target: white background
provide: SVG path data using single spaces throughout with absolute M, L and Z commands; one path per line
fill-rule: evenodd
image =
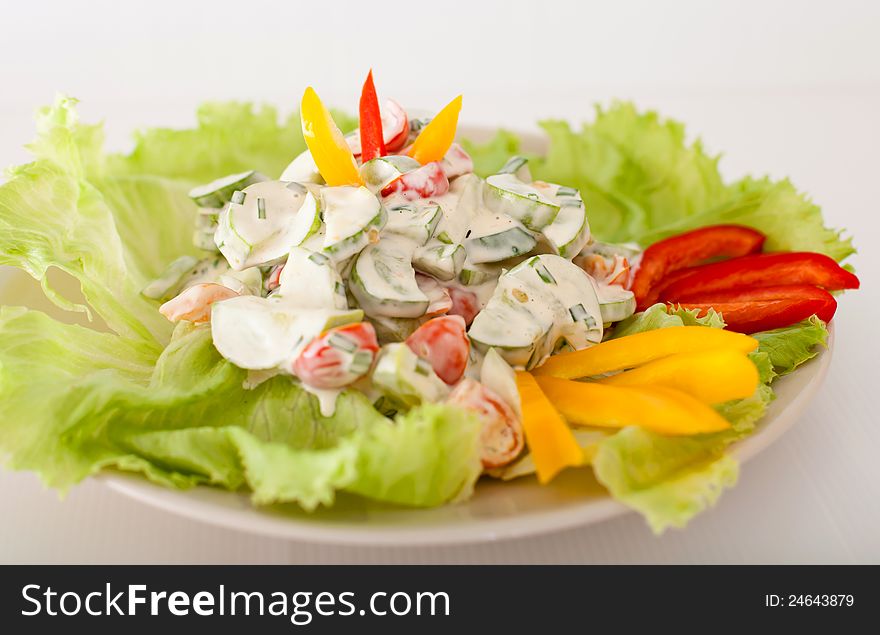
M 864 289 L 844 296 L 836 319 L 838 338 L 829 378 L 805 418 L 778 443 L 744 468 L 739 486 L 686 529 L 654 538 L 637 516 L 541 538 L 453 549 L 361 549 L 288 543 L 216 529 L 145 508 L 91 482 L 76 488 L 64 502 L 41 488 L 33 475 L 0 472 L 0 562 L 880 562 L 880 424 L 877 417 L 878 254 L 874 249 L 880 212 L 880 3 L 872 2 L 478 2 L 175 2 L 3 2 L 0 47 L 0 166 L 27 159 L 21 146 L 32 137 L 32 112 L 60 91 L 79 97 L 84 120 L 105 120 L 109 146 L 123 150 L 136 127 L 190 125 L 196 104 L 207 99 L 244 99 L 274 103 L 286 112 L 294 109 L 305 85 L 311 82 L 328 103 L 353 110 L 363 76 L 372 65 L 380 92 L 409 104 L 435 109 L 460 92 L 465 96 L 463 120 L 530 130 L 540 117 L 589 118 L 593 102 L 625 97 L 685 121 L 712 151 L 724 151 L 723 171 L 732 178 L 748 172 L 790 177 L 822 205 L 829 224 L 848 228 L 861 252 L 854 258 Z

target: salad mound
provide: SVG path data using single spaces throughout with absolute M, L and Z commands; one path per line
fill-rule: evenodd
M 199 484 L 250 491 L 255 504 L 294 502 L 308 510 L 333 503 L 337 491 L 402 505 L 433 506 L 467 499 L 481 475 L 508 480 L 533 474 L 548 484 L 564 469 L 591 469 L 611 495 L 643 513 L 655 531 L 684 524 L 736 481 L 737 465 L 724 448 L 753 431 L 773 396 L 771 382 L 814 356 L 837 306 L 832 291 L 858 287 L 858 278 L 837 264 L 853 252 L 851 242 L 823 225 L 820 210 L 786 181 L 750 178 L 727 184 L 699 144 L 687 145 L 682 126 L 616 103 L 577 133 L 560 121 L 543 122 L 551 144 L 544 157 L 524 156 L 515 135 L 501 131 L 488 144 L 455 143 L 460 96 L 429 119 L 415 119 L 393 99 L 379 106 L 371 74 L 365 84 L 357 120 L 327 110 L 313 89 L 306 89 L 299 114 L 280 124 L 274 110 L 241 104 L 206 104 L 196 129 L 142 131 L 131 155 L 105 155 L 100 127 L 78 123 L 74 100 L 62 98 L 39 114 L 34 163 L 12 169 L 0 192 L 0 263 L 19 267 L 40 280 L 48 297 L 65 309 L 99 315 L 109 332 L 70 325 L 23 307 L 0 308 L 0 446 L 12 468 L 36 470 L 50 486 L 63 489 L 104 468 L 137 471 L 166 486 L 184 488 Z M 53 290 L 46 275 L 53 266 L 78 280 L 87 304 L 74 304 Z

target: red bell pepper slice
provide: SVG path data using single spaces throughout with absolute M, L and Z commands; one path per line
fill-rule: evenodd
M 827 323 L 833 318 L 837 305 L 835 298 L 823 289 L 808 285 L 784 285 L 780 286 L 714 292 L 701 296 L 692 295 L 684 297 L 676 303 L 687 309 L 699 309 L 702 316 L 711 308 L 721 313 L 729 330 L 747 334 L 789 326 L 815 315 Z
M 687 296 L 705 296 L 710 293 L 738 289 L 796 284 L 817 286 L 827 290 L 855 289 L 859 287 L 859 279 L 852 273 L 844 269 L 831 258 L 823 254 L 804 252 L 791 252 L 753 255 L 695 267 L 678 275 L 676 280 L 665 286 L 660 293 L 660 298 L 665 301 L 676 301 Z
M 383 136 L 382 123 L 378 100 L 371 69 L 363 85 L 359 106 L 359 117 L 361 152 L 361 161 L 365 162 L 386 155 L 386 149 Z
M 732 258 L 760 252 L 766 237 L 762 233 L 751 228 L 737 225 L 715 225 L 697 229 L 654 243 L 644 251 L 639 268 L 635 275 L 631 288 L 637 300 L 637 310 L 644 310 L 656 302 L 659 296 L 658 285 L 672 272 L 704 262 L 708 260 L 723 257 Z

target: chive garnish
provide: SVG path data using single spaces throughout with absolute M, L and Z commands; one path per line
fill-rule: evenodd
M 246 197 L 246 193 L 242 191 L 236 190 L 233 194 L 231 198 L 231 202 L 235 204 L 244 204 Z
M 264 220 L 266 218 L 265 199 L 258 197 L 257 200 L 257 213 L 258 219 Z

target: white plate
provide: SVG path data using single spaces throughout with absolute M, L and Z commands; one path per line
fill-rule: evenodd
M 587 468 L 565 472 L 548 486 L 540 486 L 530 477 L 504 483 L 484 478 L 478 485 L 474 496 L 466 502 L 434 509 L 416 510 L 377 504 L 343 494 L 332 508 L 306 513 L 294 505 L 254 508 L 246 494 L 232 493 L 208 487 L 199 487 L 186 491 L 171 490 L 155 485 L 136 475 L 109 473 L 97 476 L 112 489 L 144 503 L 180 515 L 222 527 L 269 536 L 320 543 L 359 545 L 437 545 L 483 542 L 545 533 L 602 521 L 629 511 L 626 507 L 610 498 Z M 828 348 L 792 375 L 778 379 L 774 384 L 777 397 L 753 435 L 733 446 L 732 450 L 741 461 L 748 460 L 773 443 L 797 421 L 821 385 L 830 364 L 834 330 L 829 337 Z M 60 312 L 44 298 L 36 284 L 23 282 L 24 274 L 0 267 L 0 304 L 24 304 L 56 315 Z M 543 143 L 538 136 L 526 136 L 526 151 L 540 151 Z M 485 130 L 472 129 L 464 132 L 469 138 L 484 139 L 490 134 Z M 76 315 L 66 314 L 66 321 L 82 321 Z

